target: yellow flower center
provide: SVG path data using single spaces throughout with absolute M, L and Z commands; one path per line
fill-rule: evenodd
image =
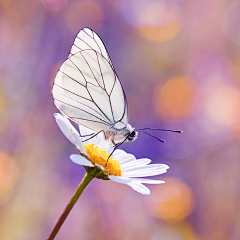
M 104 173 L 107 175 L 112 175 L 121 176 L 122 174 L 122 173 L 119 161 L 111 157 L 108 156 L 111 155 L 94 144 L 84 144 L 84 147 L 86 151 L 90 157 L 90 159 L 89 159 L 94 165 L 97 164 L 101 165 L 104 169 Z M 107 162 L 107 166 L 106 164 Z

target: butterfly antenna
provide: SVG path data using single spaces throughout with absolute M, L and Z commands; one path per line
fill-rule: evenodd
M 142 132 L 156 139 L 161 142 L 165 143 L 165 140 L 159 138 L 149 133 L 142 130 L 137 130 L 138 132 Z
M 151 128 L 144 128 L 137 130 L 137 131 L 141 130 L 139 131 L 144 130 L 151 130 L 164 131 L 174 132 L 178 133 L 182 133 L 184 131 L 178 130 L 165 129 Z

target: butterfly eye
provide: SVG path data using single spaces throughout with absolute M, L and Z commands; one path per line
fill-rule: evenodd
M 129 134 L 127 139 L 130 141 L 131 141 L 135 138 L 136 134 L 136 131 L 135 130 L 133 131 Z

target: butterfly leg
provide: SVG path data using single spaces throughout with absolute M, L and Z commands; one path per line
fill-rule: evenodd
M 115 146 L 113 150 L 108 157 L 107 161 L 105 165 L 106 168 L 109 159 L 117 148 L 125 142 L 128 138 L 128 135 L 124 140 L 124 141 L 117 144 L 116 144 L 112 141 L 114 145 Z
M 84 136 L 79 135 L 82 137 L 84 137 L 91 136 L 89 138 L 82 141 L 83 142 L 87 141 L 93 138 L 99 134 L 100 133 L 104 131 L 102 130 L 96 133 L 94 133 L 87 135 L 82 135 Z
M 96 133 L 93 133 L 85 135 L 81 135 L 81 134 L 80 132 L 80 137 L 88 137 L 94 135 Z

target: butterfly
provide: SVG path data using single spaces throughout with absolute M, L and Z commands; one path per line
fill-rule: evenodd
M 147 129 L 156 130 L 173 131 L 175 130 L 161 129 L 145 128 L 137 130 L 128 123 L 128 110 L 126 96 L 112 63 L 107 50 L 103 42 L 97 34 L 92 30 L 88 28 L 82 28 L 76 36 L 69 55 L 58 71 L 53 86 L 52 93 L 55 104 L 62 114 L 71 120 L 88 128 L 94 131 L 94 133 L 85 137 L 93 137 L 103 131 L 105 139 L 110 141 L 113 146 L 117 147 L 123 143 L 136 140 L 138 136 L 138 132 L 143 132 Z M 159 140 L 164 141 L 154 136 L 153 136 Z M 152 136 L 151 134 L 147 133 L 148 135 Z

